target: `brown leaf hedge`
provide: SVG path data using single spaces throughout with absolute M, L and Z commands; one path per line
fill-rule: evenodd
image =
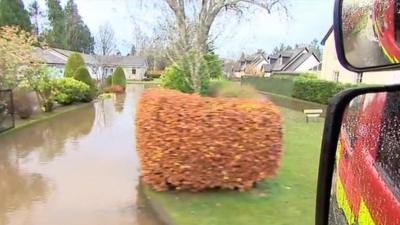
M 279 167 L 282 149 L 281 117 L 278 108 L 270 102 L 262 102 L 257 100 L 247 99 L 212 98 L 186 94 L 171 90 L 154 88 L 145 90 L 138 103 L 136 118 L 136 127 L 137 147 L 140 159 L 142 180 L 156 190 L 163 191 L 171 189 L 197 191 L 216 188 L 245 190 L 250 188 L 258 181 L 276 176 Z

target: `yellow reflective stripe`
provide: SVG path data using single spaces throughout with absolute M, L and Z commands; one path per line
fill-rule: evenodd
M 340 139 L 337 144 L 336 157 L 336 165 L 338 171 L 340 157 L 341 155 L 341 144 Z
M 391 63 L 397 63 L 395 61 L 389 54 L 384 47 L 384 46 L 381 45 L 381 47 L 385 56 L 388 58 Z
M 358 216 L 358 225 L 376 225 L 372 218 L 368 209 L 364 201 L 362 200 L 361 202 L 359 215 Z
M 345 215 L 346 220 L 349 225 L 354 224 L 355 220 L 355 216 L 352 212 L 347 200 L 343 185 L 342 184 L 339 177 L 337 177 L 336 182 L 336 198 L 338 206 L 343 212 Z
M 394 57 L 392 58 L 384 47 L 383 45 L 380 45 L 383 51 L 384 55 L 388 58 L 391 63 L 399 63 L 399 60 Z M 374 27 L 373 25 L 376 34 L 378 37 L 378 42 L 379 40 L 379 31 L 376 20 L 374 23 Z

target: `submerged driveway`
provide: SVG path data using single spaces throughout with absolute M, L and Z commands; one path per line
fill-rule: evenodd
M 0 137 L 0 224 L 19 224 L 23 225 L 38 224 L 42 225 L 51 224 L 85 225 L 90 224 L 132 224 L 149 225 L 160 224 L 143 198 L 139 183 L 139 164 L 135 149 L 134 127 L 134 108 L 138 97 L 144 89 L 144 85 L 129 85 L 126 95 L 120 95 L 110 99 L 98 101 L 93 104 L 46 121 Z

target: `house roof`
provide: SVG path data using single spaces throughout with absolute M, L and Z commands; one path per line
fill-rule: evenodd
M 58 64 L 62 65 L 66 63 L 66 60 L 61 58 L 54 54 L 49 50 L 47 49 L 43 49 L 36 47 L 33 51 L 33 56 L 39 60 L 39 61 L 44 62 L 50 64 Z
M 104 64 L 112 66 L 147 66 L 147 62 L 145 58 L 146 57 L 136 56 L 124 56 L 113 55 L 109 56 L 96 56 L 96 58 L 101 59 Z
M 268 57 L 271 59 L 277 59 L 281 57 L 287 58 L 289 58 L 281 61 L 278 60 L 271 64 L 267 64 L 263 65 L 264 71 L 270 72 L 275 71 L 294 71 L 310 57 L 314 57 L 319 61 L 318 57 L 315 56 L 307 47 L 303 47 L 285 51 L 278 55 L 277 54 L 271 55 Z
M 313 56 L 313 54 L 308 52 L 309 53 L 305 53 L 299 56 L 299 58 L 298 58 L 292 62 L 293 63 L 287 65 L 284 69 L 286 71 L 294 71 L 301 65 L 309 58 L 312 56 Z
M 322 44 L 324 46 L 327 40 L 333 31 L 333 26 L 331 26 L 327 33 L 324 37 L 321 42 L 321 46 Z
M 82 57 L 84 60 L 86 64 L 95 65 L 99 65 L 99 64 L 103 65 L 112 66 L 125 66 L 142 67 L 146 67 L 147 65 L 147 61 L 145 57 L 137 56 L 130 56 L 110 55 L 106 56 L 100 55 L 91 55 L 83 53 L 79 53 Z M 51 49 L 67 57 L 68 57 L 74 52 L 72 51 L 61 49 L 53 48 Z

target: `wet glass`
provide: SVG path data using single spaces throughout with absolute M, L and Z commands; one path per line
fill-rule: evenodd
M 345 56 L 349 64 L 357 68 L 362 68 L 382 66 L 400 63 L 400 10 L 399 8 L 400 0 L 344 0 L 342 10 L 342 31 Z
M 331 193 L 330 214 L 329 224 L 335 225 L 366 224 L 400 224 L 400 92 L 390 92 L 361 95 L 352 100 L 345 112 L 341 128 L 336 155 L 336 161 Z

